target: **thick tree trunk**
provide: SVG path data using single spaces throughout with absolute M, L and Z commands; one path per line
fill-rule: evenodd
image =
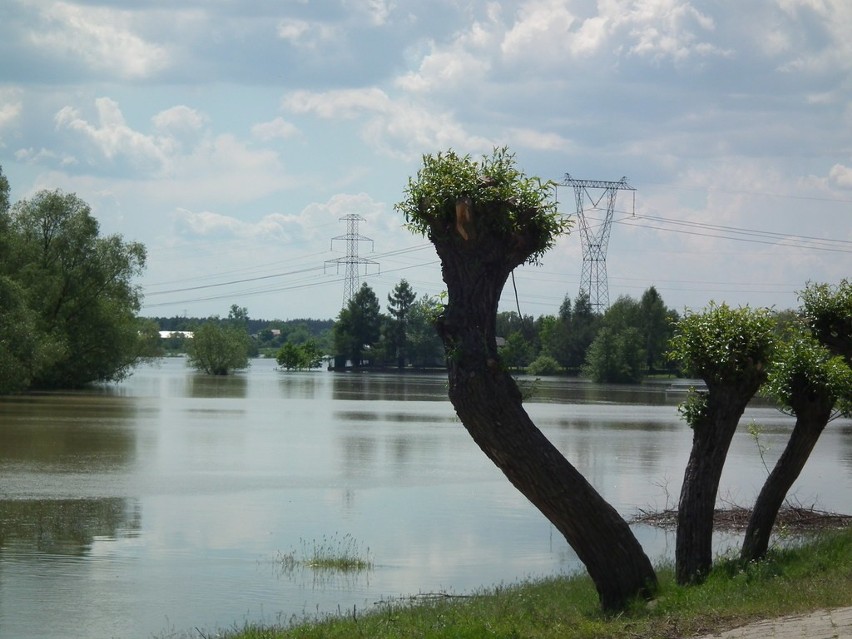
M 741 551 L 741 560 L 746 561 L 755 561 L 764 557 L 768 549 L 770 537 L 779 511 L 789 490 L 801 472 L 820 436 L 830 418 L 833 405 L 833 398 L 823 393 L 796 402 L 796 424 L 784 451 L 763 486 L 756 501 L 748 526 Z
M 510 271 L 525 260 L 523 236 L 504 238 L 478 236 L 472 228 L 463 236 L 452 233 L 432 237 L 442 261 L 444 279 L 448 287 L 448 305 L 436 325 L 444 343 L 448 362 L 449 396 L 460 419 L 476 443 L 507 477 L 560 531 L 585 565 L 596 586 L 603 608 L 610 610 L 622 609 L 636 595 L 648 596 L 656 588 L 656 577 L 652 565 L 624 519 L 609 505 L 536 427 L 523 408 L 521 395 L 514 381 L 501 364 L 496 348 L 495 325 L 499 297 Z
M 710 388 L 705 416 L 693 428 L 693 443 L 686 469 L 680 495 L 676 539 L 676 578 L 678 583 L 683 585 L 702 582 L 712 567 L 712 540 L 714 511 L 720 479 L 729 448 L 739 420 L 756 389 L 727 387 Z

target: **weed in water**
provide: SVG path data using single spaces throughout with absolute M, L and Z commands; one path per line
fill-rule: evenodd
M 315 570 L 323 570 L 339 572 L 361 572 L 373 569 L 369 548 L 363 549 L 358 541 L 348 533 L 341 536 L 335 533 L 329 537 L 325 535 L 319 540 L 313 539 L 310 543 L 300 538 L 300 550 L 287 553 L 278 553 L 276 560 L 278 564 L 284 572 L 289 573 L 300 567 L 305 567 Z

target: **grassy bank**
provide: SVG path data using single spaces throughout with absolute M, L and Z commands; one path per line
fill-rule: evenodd
M 649 603 L 639 602 L 630 610 L 615 617 L 605 617 L 599 610 L 594 586 L 586 576 L 552 579 L 496 588 L 466 597 L 434 597 L 377 604 L 370 612 L 312 621 L 286 629 L 254 626 L 226 636 L 233 639 L 353 638 L 497 638 L 514 639 L 680 637 L 736 626 L 748 621 L 825 608 L 852 605 L 852 528 L 842 532 L 826 533 L 804 546 L 773 551 L 766 561 L 744 567 L 734 560 L 721 560 L 703 586 L 685 588 L 675 585 L 670 567 L 659 568 L 661 587 L 656 599 Z

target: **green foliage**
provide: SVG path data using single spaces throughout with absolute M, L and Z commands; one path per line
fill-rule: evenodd
M 542 322 L 543 331 L 540 336 L 542 348 L 559 362 L 561 366 L 570 371 L 578 371 L 586 360 L 587 352 L 601 325 L 602 317 L 593 311 L 589 296 L 585 291 L 580 291 L 572 307 L 570 298 L 566 295 L 560 307 L 558 316 L 551 321 Z
M 398 368 L 403 368 L 408 358 L 410 313 L 416 298 L 416 294 L 405 279 L 402 279 L 388 296 L 388 311 L 390 315 L 388 326 L 388 354 L 397 361 Z
M 645 362 L 645 355 L 642 345 L 642 339 L 638 329 L 631 327 L 615 329 L 605 325 L 598 332 L 588 351 L 583 373 L 599 383 L 634 383 L 641 380 Z
M 0 394 L 24 390 L 29 386 L 34 370 L 41 366 L 42 348 L 37 339 L 34 327 L 35 319 L 25 301 L 25 292 L 18 284 L 6 276 L 0 275 Z
M 125 377 L 145 353 L 144 336 L 140 338 L 136 316 L 140 307 L 141 293 L 131 281 L 145 269 L 145 247 L 138 243 L 124 242 L 120 236 L 100 237 L 98 223 L 92 215 L 89 206 L 75 195 L 54 191 L 40 191 L 29 200 L 22 200 L 0 216 L 3 244 L 0 254 L 0 273 L 16 283 L 23 294 L 23 314 L 27 316 L 29 329 L 39 346 L 22 366 L 29 387 L 46 388 L 76 387 L 95 381 L 116 381 Z
M 4 215 L 8 211 L 10 204 L 9 196 L 10 190 L 10 186 L 8 180 L 2 172 L 2 166 L 0 166 L 0 216 Z
M 435 328 L 435 321 L 443 309 L 442 303 L 436 298 L 427 295 L 423 295 L 414 302 L 410 310 L 407 332 L 409 353 L 409 357 L 413 366 L 420 368 L 424 367 L 440 365 L 444 363 L 444 346 Z
M 212 375 L 227 375 L 235 371 L 244 369 L 249 366 L 249 358 L 250 338 L 244 329 L 228 323 L 223 323 L 217 318 L 212 318 L 194 330 L 193 338 L 187 342 L 188 363 L 195 369 Z
M 378 343 L 381 335 L 381 324 L 382 320 L 378 298 L 370 287 L 365 282 L 340 313 L 334 327 L 335 354 L 350 360 L 356 368 L 365 362 L 365 352 Z
M 777 356 L 770 369 L 765 387 L 765 392 L 776 399 L 783 411 L 795 414 L 800 412 L 799 402 L 807 401 L 814 396 L 827 397 L 834 402 L 840 414 L 849 415 L 852 411 L 852 370 L 842 356 L 833 356 L 829 350 L 809 334 L 801 332 L 779 346 Z
M 762 383 L 775 345 L 774 320 L 769 309 L 731 308 L 725 304 L 719 305 L 712 303 L 703 312 L 689 312 L 680 319 L 670 342 L 669 359 L 680 361 L 686 374 L 702 378 L 711 388 L 715 386 L 736 386 L 753 382 Z
M 553 183 L 525 175 L 515 166 L 515 156 L 504 147 L 495 149 L 490 156 L 484 156 L 478 161 L 467 155 L 461 156 L 452 150 L 423 156 L 423 165 L 415 178 L 410 178 L 405 191 L 405 199 L 394 207 L 403 214 L 409 229 L 433 240 L 448 236 L 456 227 L 457 202 L 466 202 L 475 210 L 490 212 L 485 218 L 477 220 L 477 224 L 502 234 L 519 234 L 531 238 L 532 250 L 527 262 L 536 262 L 571 225 L 557 213 L 553 197 Z
M 530 361 L 532 349 L 530 344 L 520 331 L 515 331 L 506 338 L 505 343 L 499 350 L 500 357 L 504 365 L 510 369 L 517 369 L 525 367 Z
M 693 428 L 701 423 L 707 418 L 708 412 L 708 394 L 706 391 L 698 390 L 694 387 L 690 387 L 685 401 L 678 405 L 677 410 L 686 423 Z
M 825 283 L 809 284 L 799 296 L 805 321 L 816 338 L 831 349 L 833 353 L 843 356 L 848 364 L 852 365 L 852 283 L 845 278 L 835 287 Z
M 531 362 L 527 368 L 527 373 L 531 375 L 540 376 L 556 375 L 560 373 L 562 369 L 558 362 L 552 356 L 545 354 L 541 354 L 536 359 Z
M 278 365 L 286 370 L 300 370 L 317 368 L 322 363 L 322 355 L 314 340 L 310 340 L 302 344 L 295 344 L 291 342 L 287 342 L 280 348 L 276 354 L 276 358 Z

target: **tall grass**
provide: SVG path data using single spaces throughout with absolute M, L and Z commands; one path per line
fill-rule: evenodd
M 300 550 L 277 554 L 276 560 L 283 570 L 290 570 L 300 567 L 306 567 L 310 569 L 343 572 L 358 572 L 373 569 L 373 564 L 368 546 L 365 550 L 356 539 L 348 533 L 341 536 L 336 533 L 330 536 L 324 536 L 319 540 L 314 539 L 310 543 L 301 538 L 299 542 Z

